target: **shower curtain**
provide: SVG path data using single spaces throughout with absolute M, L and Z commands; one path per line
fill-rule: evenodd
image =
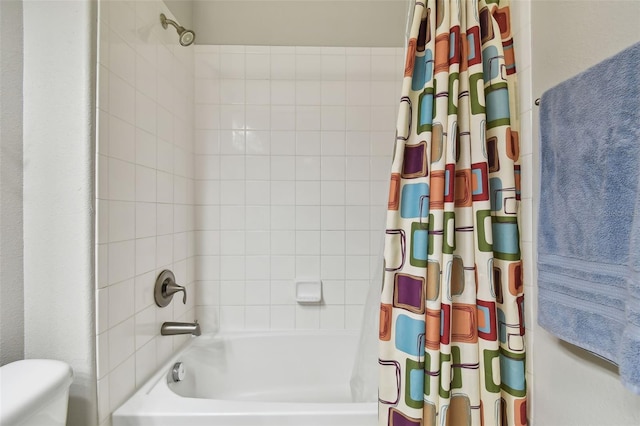
M 523 282 L 517 217 L 520 199 L 519 143 L 516 103 L 516 72 L 508 0 L 418 0 L 415 7 L 408 45 L 389 194 L 384 259 L 384 274 L 379 323 L 379 424 L 399 426 L 420 425 L 526 425 L 526 404 Z

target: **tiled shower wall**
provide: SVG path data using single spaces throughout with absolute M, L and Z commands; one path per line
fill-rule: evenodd
M 194 320 L 194 265 L 193 94 L 193 49 L 179 46 L 175 31 L 163 31 L 159 21 L 160 12 L 171 15 L 162 1 L 103 1 L 99 4 L 99 28 L 97 174 L 97 305 L 98 409 L 100 424 L 109 424 L 111 413 L 120 405 L 171 355 L 185 338 L 159 336 L 161 322 L 175 320 Z M 173 270 L 179 283 L 187 286 L 188 303 L 183 305 L 179 296 L 166 308 L 156 308 L 153 297 L 153 288 L 157 274 L 166 267 Z
M 262 47 L 242 46 L 197 46 L 195 51 L 196 101 L 195 165 L 196 193 L 197 314 L 207 327 L 229 329 L 358 328 L 373 271 L 377 268 L 388 192 L 388 179 L 394 140 L 398 98 L 404 65 L 403 48 Z M 295 280 L 323 280 L 323 303 L 319 305 L 300 305 L 295 302 Z

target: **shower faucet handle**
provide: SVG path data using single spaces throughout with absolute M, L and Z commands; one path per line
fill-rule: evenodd
M 167 296 L 171 296 L 178 292 L 183 292 L 183 304 L 186 304 L 187 294 L 186 295 L 186 290 L 184 286 L 181 286 L 174 282 L 170 282 L 166 285 L 165 290 L 165 292 Z
M 170 303 L 174 295 L 179 292 L 183 292 L 183 304 L 186 304 L 187 296 L 185 287 L 177 284 L 175 280 L 175 276 L 171 270 L 163 270 L 158 277 L 155 284 L 154 296 L 157 306 L 164 307 Z

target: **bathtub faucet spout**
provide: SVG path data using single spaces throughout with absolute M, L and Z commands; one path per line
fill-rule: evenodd
M 191 334 L 195 336 L 201 336 L 201 331 L 200 326 L 197 320 L 192 323 L 180 322 L 164 322 L 161 327 L 161 335 L 170 335 Z

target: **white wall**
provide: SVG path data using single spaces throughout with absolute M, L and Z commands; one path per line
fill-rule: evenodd
M 534 367 L 533 402 L 532 418 L 537 425 L 640 425 L 640 397 L 622 387 L 615 368 L 582 350 L 560 341 L 536 325 L 533 358 Z M 640 1 L 612 1 L 602 2 L 580 1 L 550 1 L 532 0 L 533 96 L 539 98 L 544 91 L 607 57 L 640 40 Z M 534 164 L 538 164 L 538 114 L 534 113 Z M 535 287 L 528 298 L 535 305 Z M 538 169 L 534 169 L 534 182 L 538 180 Z M 538 199 L 538 188 L 534 187 L 534 200 Z
M 92 0 L 78 1 L 24 1 L 24 303 L 25 358 L 58 358 L 70 364 L 74 371 L 74 380 L 70 388 L 69 425 L 96 425 L 95 341 L 93 244 L 94 218 L 94 153 L 96 5 Z
M 387 199 L 389 175 L 403 63 L 403 48 L 286 47 L 264 46 L 196 46 L 196 136 L 197 266 L 199 317 L 223 328 L 316 328 L 358 328 L 373 268 L 379 268 L 378 257 Z M 324 284 L 324 304 L 313 306 L 297 305 L 294 298 L 295 279 L 322 279 Z
M 163 29 L 159 20 L 160 13 L 172 16 L 162 1 L 101 1 L 99 19 L 97 174 L 97 268 L 96 285 L 97 297 L 98 413 L 101 424 L 109 424 L 111 415 L 151 374 L 187 340 L 188 336 L 160 336 L 160 325 L 166 321 L 193 321 L 195 293 L 194 279 L 193 194 L 193 89 L 193 47 L 181 47 L 174 28 Z M 187 287 L 187 304 L 183 305 L 179 294 L 166 308 L 158 308 L 154 303 L 153 290 L 156 278 L 163 269 L 173 269 L 178 283 Z
M 195 0 L 193 7 L 193 22 L 198 44 L 237 45 L 294 46 L 400 47 L 404 46 L 404 37 L 409 4 L 414 5 L 412 0 L 372 0 L 368 1 L 356 0 Z
M 24 358 L 24 317 L 23 260 L 22 153 L 22 73 L 23 69 L 22 16 L 22 1 L 1 1 L 0 6 L 0 224 L 1 228 L 0 239 L 0 365 Z

